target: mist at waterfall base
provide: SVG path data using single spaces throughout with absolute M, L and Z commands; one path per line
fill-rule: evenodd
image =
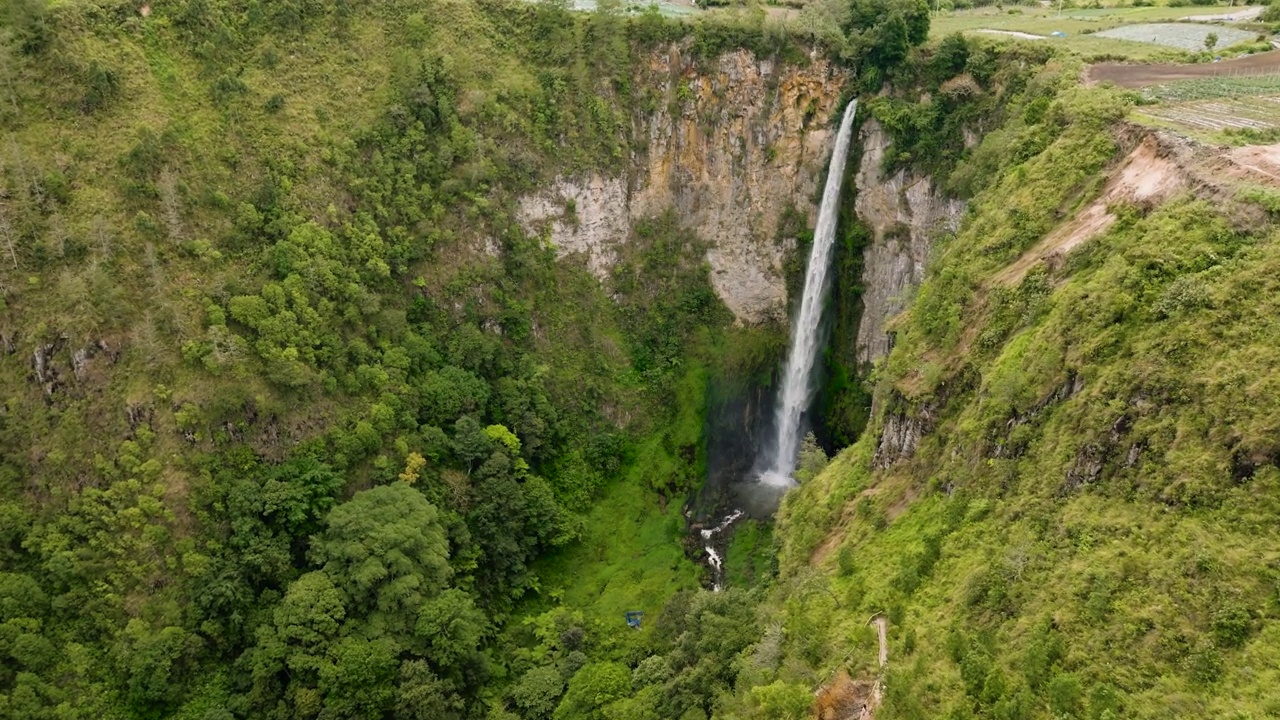
M 805 414 L 813 402 L 817 387 L 816 366 L 825 338 L 822 313 L 830 286 L 830 273 L 839 212 L 838 207 L 857 105 L 855 99 L 846 107 L 832 153 L 811 246 L 801 301 L 793 322 L 790 347 L 780 375 L 780 384 L 773 406 L 773 415 L 766 424 L 756 422 L 762 404 L 758 396 L 745 398 L 731 407 L 720 408 L 719 418 L 731 417 L 729 431 L 716 453 L 718 429 L 713 421 L 710 432 L 708 491 L 719 496 L 716 505 L 732 509 L 718 524 L 700 530 L 716 590 L 720 588 L 722 558 L 714 543 L 740 517 L 768 518 L 776 511 L 785 492 L 796 485 L 792 477 L 805 428 Z M 768 434 L 757 448 L 751 429 L 762 425 Z

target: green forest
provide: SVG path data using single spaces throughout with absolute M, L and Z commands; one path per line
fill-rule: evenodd
M 1082 58 L 1052 48 L 958 35 L 929 40 L 930 9 L 922 0 L 823 0 L 784 23 L 756 6 L 677 18 L 607 0 L 584 12 L 556 0 L 171 0 L 8 0 L 0 5 L 0 719 L 800 720 L 849 718 L 876 693 L 875 718 L 1258 718 L 1280 716 L 1280 406 L 1277 402 L 1280 188 L 1244 183 L 1107 208 L 1116 218 L 1098 238 L 1009 280 L 1007 267 L 1106 190 L 1109 174 L 1137 142 L 1126 120 L 1140 93 L 1081 84 Z M 829 67 L 833 92 L 892 137 L 883 170 L 925 174 L 969 206 L 957 231 L 942 233 L 910 307 L 891 322 L 893 352 L 870 368 L 854 360 L 868 229 L 857 217 L 851 180 L 843 197 L 818 424 L 775 522 L 744 520 L 728 540 L 723 590 L 714 590 L 692 522 L 718 507 L 705 491 L 720 414 L 771 390 L 791 332 L 786 317 L 745 324 L 718 295 L 707 258 L 714 248 L 675 207 L 635 218 L 605 276 L 520 222 L 521 201 L 565 176 L 620 177 L 651 149 L 645 121 L 658 113 L 715 121 L 690 84 L 732 55 L 769 67 Z M 791 208 L 768 234 L 797 240 L 782 265 L 788 296 L 798 296 L 812 230 L 807 208 Z M 688 59 L 669 87 L 653 84 L 656 57 Z M 887 629 L 888 664 L 877 663 L 877 622 Z M 558 221 L 576 226 L 579 209 L 567 202 Z M 805 126 L 838 124 L 804 110 Z

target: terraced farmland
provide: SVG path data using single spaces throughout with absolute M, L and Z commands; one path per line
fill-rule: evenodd
M 1205 50 L 1205 38 L 1211 34 L 1216 34 L 1218 38 L 1216 48 L 1223 48 L 1256 38 L 1259 33 L 1218 26 L 1189 23 L 1149 23 L 1143 24 L 1126 25 L 1095 33 L 1099 37 L 1155 44 L 1193 52 Z
M 1211 100 L 1173 104 L 1159 107 L 1143 108 L 1142 113 L 1153 118 L 1194 130 L 1207 131 L 1242 130 L 1266 130 L 1280 128 L 1280 95 Z

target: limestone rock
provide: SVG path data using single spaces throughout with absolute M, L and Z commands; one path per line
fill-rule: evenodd
M 898 407 L 885 415 L 884 427 L 873 457 L 873 467 L 878 468 L 887 468 L 901 461 L 909 459 L 913 456 L 922 438 L 930 432 L 936 423 L 937 408 L 931 404 L 916 406 L 909 405 L 903 398 L 899 397 L 896 403 Z
M 856 341 L 856 357 L 861 366 L 869 365 L 886 356 L 891 348 L 891 339 L 885 328 L 888 321 L 903 310 L 921 280 L 936 237 L 941 233 L 956 230 L 965 209 L 964 201 L 946 198 L 931 178 L 901 169 L 886 177 L 882 171 L 885 154 L 891 142 L 889 134 L 872 118 L 864 126 L 862 136 L 863 152 L 855 180 L 857 188 L 856 208 L 859 218 L 872 229 L 873 238 L 864 252 L 862 278 L 864 307 Z
M 632 120 L 633 145 L 639 149 L 618 177 L 558 177 L 549 187 L 519 201 L 518 218 L 527 233 L 546 232 L 561 255 L 582 254 L 596 277 L 606 278 L 617 258 L 616 247 L 628 241 L 634 220 L 672 210 L 710 246 L 707 257 L 715 291 L 740 322 L 751 324 L 786 317 L 786 292 L 781 270 L 783 256 L 795 238 L 776 238 L 780 220 L 790 206 L 812 217 L 831 142 L 830 121 L 838 114 L 842 72 L 823 59 L 804 66 L 780 66 L 771 59 L 760 59 L 745 50 L 723 54 L 709 71 L 702 72 L 680 44 L 651 55 L 637 85 L 661 89 L 663 97 L 650 112 L 638 111 Z
M 630 231 L 628 218 L 626 184 L 621 179 L 593 176 L 581 179 L 558 178 L 551 187 L 541 193 L 521 199 L 517 215 L 527 231 L 549 225 L 550 239 L 561 255 L 581 253 L 586 256 L 588 266 L 594 274 L 603 279 L 616 259 L 615 244 L 625 241 Z

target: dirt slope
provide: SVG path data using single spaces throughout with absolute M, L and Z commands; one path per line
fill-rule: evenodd
M 1099 196 L 992 278 L 992 284 L 1016 285 L 1040 261 L 1052 264 L 1083 243 L 1104 233 L 1117 220 L 1111 208 L 1122 203 L 1150 209 L 1184 191 L 1216 203 L 1235 203 L 1238 191 L 1244 187 L 1261 185 L 1280 189 L 1280 144 L 1247 146 L 1231 149 L 1201 145 L 1167 133 L 1144 133 L 1127 157 L 1114 169 Z M 1249 214 L 1243 210 L 1237 215 L 1246 222 Z
M 1063 256 L 1086 241 L 1103 233 L 1115 222 L 1116 217 L 1109 208 L 1118 202 L 1152 206 L 1186 187 L 1186 180 L 1175 163 L 1162 150 L 1154 135 L 1149 136 L 1134 149 L 1113 174 L 1098 198 L 1066 223 L 1054 230 L 1012 264 L 995 276 L 994 282 L 1009 285 L 1017 284 L 1033 266 L 1040 262 Z

